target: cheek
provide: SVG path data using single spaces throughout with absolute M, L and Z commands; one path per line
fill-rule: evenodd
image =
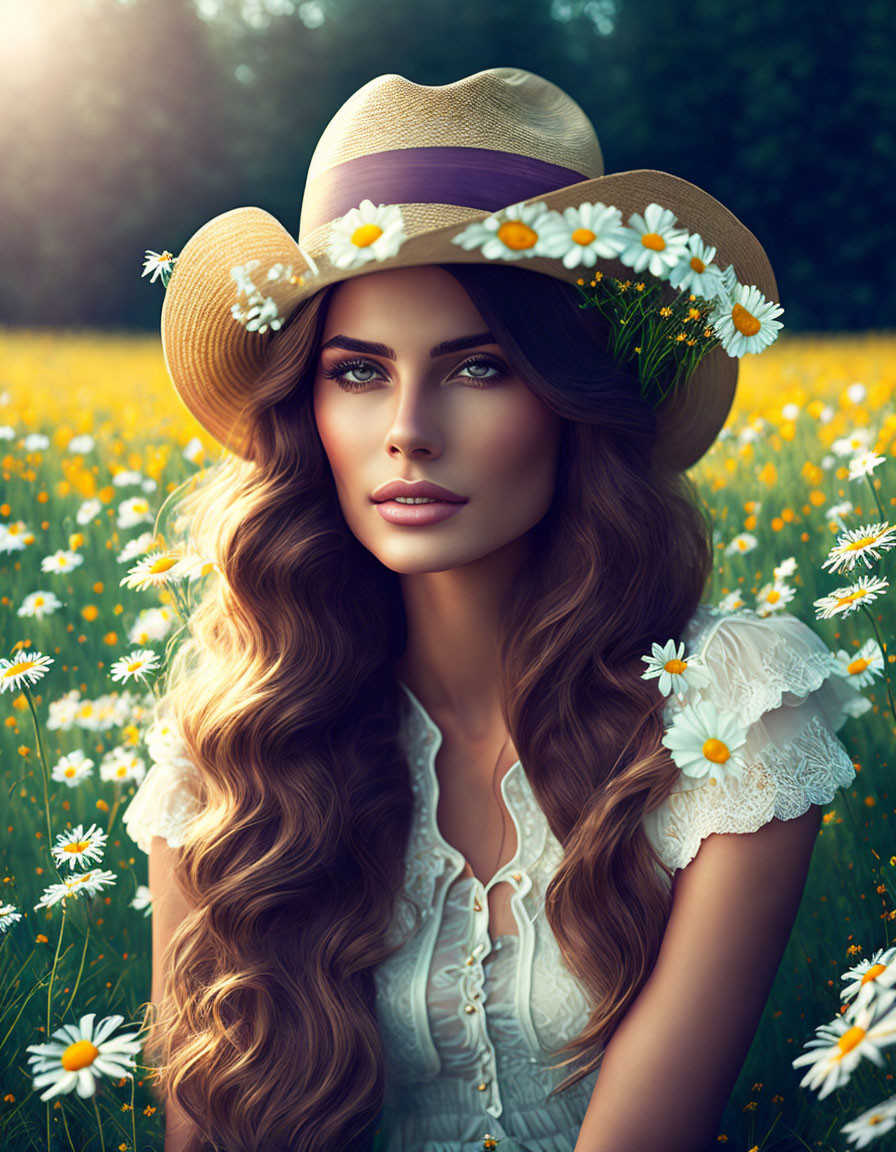
M 522 405 L 509 412 L 496 413 L 494 418 L 483 420 L 475 430 L 474 439 L 479 457 L 485 471 L 500 485 L 522 491 L 531 491 L 532 487 L 553 482 L 559 432 L 553 413 L 540 407 Z
M 357 446 L 354 442 L 358 432 L 357 426 L 350 421 L 345 408 L 315 397 L 314 408 L 317 430 L 335 478 L 341 477 L 346 462 L 357 458 Z

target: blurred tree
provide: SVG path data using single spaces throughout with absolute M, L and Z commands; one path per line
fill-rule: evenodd
M 206 219 L 245 203 L 266 208 L 296 235 L 307 164 L 320 133 L 345 99 L 375 75 L 395 71 L 420 84 L 444 84 L 487 67 L 512 65 L 538 72 L 567 90 L 593 119 L 608 172 L 644 167 L 669 171 L 706 189 L 745 222 L 767 249 L 777 276 L 787 330 L 892 328 L 883 261 L 896 173 L 896 89 L 892 77 L 891 0 L 825 10 L 822 20 L 815 0 L 754 0 L 749 6 L 706 0 L 678 7 L 661 0 L 404 0 L 51 0 L 32 7 L 0 0 L 0 146 L 5 161 L 0 171 L 0 318 L 17 323 L 73 323 L 157 326 L 161 293 L 139 277 L 144 248 L 177 250 Z M 28 50 L 2 34 L 4 11 L 33 19 L 36 33 Z

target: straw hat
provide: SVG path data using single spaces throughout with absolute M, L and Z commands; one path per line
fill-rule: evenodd
M 776 280 L 762 245 L 728 209 L 699 187 L 662 171 L 643 169 L 604 175 L 602 152 L 592 124 L 582 108 L 555 84 L 520 68 L 491 68 L 442 86 L 419 85 L 395 73 L 375 77 L 350 96 L 327 125 L 311 157 L 302 203 L 298 243 L 275 217 L 258 207 L 240 207 L 213 218 L 191 237 L 173 263 L 161 315 L 163 349 L 170 376 L 185 406 L 218 441 L 241 456 L 249 453 L 242 411 L 265 364 L 276 329 L 300 302 L 327 285 L 385 269 L 437 263 L 492 262 L 495 249 L 482 241 L 502 219 L 510 247 L 494 241 L 518 266 L 575 284 L 601 270 L 608 276 L 633 279 L 633 265 L 622 263 L 597 241 L 588 262 L 570 265 L 532 241 L 542 219 L 556 227 L 566 209 L 595 205 L 618 208 L 622 221 L 659 203 L 685 229 L 716 250 L 718 268 L 728 265 L 739 286 L 753 286 L 767 300 L 777 300 Z M 707 451 L 725 422 L 735 395 L 739 357 L 717 346 L 703 356 L 686 386 L 659 404 L 656 455 L 678 470 L 688 468 Z

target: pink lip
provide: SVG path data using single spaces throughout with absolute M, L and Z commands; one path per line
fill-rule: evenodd
M 403 504 L 393 500 L 387 500 L 375 504 L 376 509 L 383 519 L 393 524 L 408 526 L 424 526 L 431 525 L 456 515 L 465 505 L 460 503 L 443 501 L 420 504 Z

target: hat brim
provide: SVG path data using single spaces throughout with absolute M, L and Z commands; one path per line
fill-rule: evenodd
M 264 286 L 269 269 L 279 264 L 293 267 L 293 283 L 276 280 L 263 288 L 275 301 L 281 316 L 287 317 L 299 303 L 330 284 L 387 269 L 441 263 L 489 263 L 479 249 L 467 250 L 451 241 L 467 224 L 486 219 L 492 212 L 429 204 L 400 205 L 409 235 L 395 256 L 348 269 L 336 267 L 327 259 L 331 224 L 322 225 L 299 244 L 273 215 L 257 207 L 236 208 L 212 219 L 195 233 L 180 252 L 166 291 L 161 320 L 163 352 L 171 379 L 185 407 L 222 445 L 243 456 L 247 449 L 246 404 L 263 369 L 274 332 L 250 332 L 230 311 L 239 298 L 231 269 L 257 259 L 253 279 Z M 717 250 L 713 263 L 722 269 L 732 264 L 739 284 L 755 285 L 767 300 L 778 301 L 776 280 L 765 251 L 754 235 L 721 202 L 688 181 L 658 170 L 642 169 L 606 175 L 524 200 L 523 204 L 542 202 L 555 211 L 587 202 L 612 204 L 621 210 L 623 221 L 655 201 L 674 213 L 679 225 Z M 657 407 L 658 433 L 654 458 L 679 471 L 689 468 L 707 452 L 726 420 L 735 396 L 739 361 L 718 346 L 703 357 L 686 386 Z M 560 260 L 532 255 L 512 263 L 572 284 L 595 269 L 566 268 Z M 633 279 L 632 269 L 615 260 L 598 259 L 594 268 L 621 279 Z M 306 252 L 316 267 L 313 276 Z

